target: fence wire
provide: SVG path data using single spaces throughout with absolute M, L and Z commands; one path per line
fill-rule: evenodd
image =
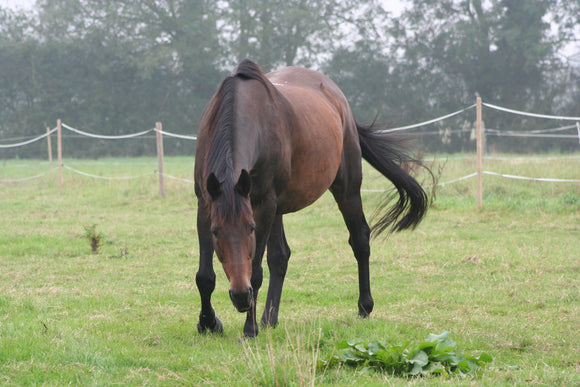
M 580 117 L 547 115 L 520 111 L 486 103 L 481 104 L 491 109 L 513 114 L 537 118 L 570 121 L 576 121 L 576 124 L 555 128 L 534 130 L 521 132 L 505 131 L 494 129 L 485 129 L 486 133 L 490 135 L 501 136 L 533 137 L 548 138 L 578 138 L 580 143 Z M 165 136 L 196 141 L 198 136 L 190 136 L 168 132 L 154 128 L 135 133 L 123 135 L 102 135 L 81 130 L 62 123 L 61 127 L 79 135 L 92 138 L 112 140 L 136 138 L 152 132 L 159 132 Z M 419 123 L 385 130 L 381 132 L 387 133 L 408 130 L 436 123 L 463 113 L 474 108 L 476 103 L 457 111 L 434 119 Z M 579 183 L 579 179 L 568 179 L 538 178 L 496 173 L 492 171 L 481 171 L 484 174 L 513 179 L 548 182 L 567 183 Z M 108 180 L 130 180 L 150 176 L 160 172 L 147 173 L 134 176 L 100 176 L 81 171 L 63 164 L 63 167 L 77 174 L 87 177 Z M 55 133 L 59 128 L 54 128 L 43 134 L 25 141 L 9 144 L 0 144 L 2 149 L 24 146 L 45 138 Z M 3 183 L 10 183 L 27 181 L 44 177 L 51 171 L 48 171 L 37 175 L 23 178 L 0 180 Z M 474 177 L 478 174 L 474 173 L 456 179 L 437 184 L 439 186 L 444 186 Z M 163 173 L 164 177 L 192 184 L 192 180 L 177 177 Z M 578 133 L 573 135 L 552 133 L 568 130 L 576 128 Z M 364 192 L 376 192 L 373 190 L 364 190 Z M 436 134 L 434 131 L 426 134 Z M 382 190 L 375 191 L 382 192 Z

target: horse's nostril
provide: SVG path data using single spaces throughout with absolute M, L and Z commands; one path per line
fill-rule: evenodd
M 251 309 L 253 305 L 253 290 L 250 286 L 243 291 L 237 292 L 230 288 L 229 294 L 233 304 L 239 312 L 245 312 Z

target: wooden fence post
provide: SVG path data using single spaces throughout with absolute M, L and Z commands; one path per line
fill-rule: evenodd
M 161 198 L 165 196 L 164 171 L 164 156 L 162 128 L 162 123 L 157 121 L 156 126 L 157 149 L 158 161 L 159 188 Z
M 52 148 L 51 146 L 51 138 L 49 133 L 50 131 L 50 129 L 47 125 L 46 129 L 47 133 L 47 142 L 48 154 L 48 158 L 50 167 L 50 171 L 52 174 L 53 168 Z
M 61 119 L 57 119 L 57 149 L 58 163 L 59 185 L 59 191 L 62 191 L 63 180 L 62 171 L 62 130 Z
M 477 194 L 478 210 L 482 210 L 482 186 L 483 164 L 483 144 L 482 111 L 482 102 L 481 97 L 478 96 L 476 102 L 476 119 L 477 141 Z

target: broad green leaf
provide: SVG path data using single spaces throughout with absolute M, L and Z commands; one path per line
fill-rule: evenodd
M 431 352 L 436 346 L 437 344 L 434 342 L 427 341 L 420 343 L 418 347 L 419 349 L 424 350 L 427 352 Z
M 368 352 L 371 356 L 380 351 L 385 349 L 386 348 L 379 343 L 377 342 L 372 342 L 368 344 Z
M 437 350 L 444 351 L 448 351 L 453 350 L 456 348 L 456 344 L 453 340 L 449 339 L 446 339 L 439 342 L 438 341 L 437 347 L 436 345 Z
M 423 367 L 429 363 L 429 358 L 427 354 L 423 351 L 418 351 L 417 353 L 413 355 L 411 359 L 409 361 L 410 363 L 415 365 L 417 364 Z
M 349 347 L 353 347 L 357 345 L 357 344 L 361 344 L 363 342 L 360 340 L 348 340 L 350 341 L 342 342 L 343 346 L 345 344 L 347 345 L 343 348 Z
M 454 366 L 455 366 L 465 358 L 461 356 L 457 356 L 457 355 L 453 353 L 449 354 L 431 356 L 432 359 L 436 361 Z
M 355 352 L 348 350 L 346 351 L 344 351 L 341 355 L 341 360 L 348 361 L 358 360 L 359 358 Z
M 409 373 L 410 376 L 416 376 L 422 373 L 424 367 L 418 364 L 414 364 L 414 365 L 410 372 Z
M 442 333 L 438 335 L 430 333 L 425 341 L 432 342 L 441 342 L 446 340 L 449 338 L 450 332 L 446 331 L 443 331 Z

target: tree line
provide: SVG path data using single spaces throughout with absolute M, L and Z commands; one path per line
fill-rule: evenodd
M 567 116 L 580 116 L 580 68 L 564 56 L 563 49 L 578 39 L 580 20 L 580 0 L 443 0 L 439 1 L 407 0 L 405 11 L 396 16 L 379 0 L 104 0 L 37 0 L 33 11 L 16 11 L 0 7 L 0 139 L 36 136 L 60 118 L 72 126 L 107 135 L 132 133 L 152 127 L 157 120 L 170 132 L 194 135 L 202 110 L 221 81 L 245 56 L 258 61 L 266 72 L 287 65 L 303 65 L 327 73 L 344 90 L 360 122 L 371 122 L 375 118 L 398 126 L 430 119 L 473 104 L 478 94 L 484 101 L 516 109 Z M 431 151 L 457 151 L 473 149 L 473 115 L 457 117 L 429 128 L 442 135 L 422 137 L 423 144 Z M 154 152 L 152 141 L 105 143 L 72 138 L 68 155 L 78 157 L 113 155 L 145 155 Z M 578 150 L 577 140 L 542 142 L 518 138 L 491 143 L 498 151 Z M 525 119 L 492 112 L 485 116 L 486 127 L 511 130 L 542 128 L 555 122 Z M 39 144 L 3 151 L 3 157 L 34 157 L 41 152 Z M 195 145 L 177 140 L 171 152 L 191 154 Z

